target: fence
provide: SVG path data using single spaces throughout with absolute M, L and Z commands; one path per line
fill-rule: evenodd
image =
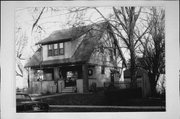
M 130 82 L 113 82 L 115 83 L 109 82 L 105 82 L 104 85 L 105 88 L 109 87 L 112 83 L 114 87 L 115 85 L 116 88 L 123 89 L 130 88 L 131 86 Z M 137 81 L 137 87 L 142 87 L 142 82 L 141 81 Z

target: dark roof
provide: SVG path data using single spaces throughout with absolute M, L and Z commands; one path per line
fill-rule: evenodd
M 95 29 L 97 30 L 92 30 L 89 32 L 87 34 L 84 38 L 84 39 L 79 46 L 75 52 L 72 58 L 73 59 L 80 61 L 81 60 L 87 61 L 90 57 L 93 51 L 98 44 L 98 40 L 101 38 L 104 31 L 104 27 L 106 26 L 104 26 L 100 28 Z
M 35 44 L 41 44 L 43 45 L 53 43 L 60 42 L 64 42 L 76 39 L 77 38 L 89 31 L 91 29 L 92 25 L 87 25 L 89 26 L 72 27 L 73 28 L 58 30 L 53 32 L 46 38 L 42 40 Z
M 126 69 L 124 72 L 124 78 L 130 78 L 131 77 L 130 70 L 131 69 Z M 137 78 L 138 78 L 143 76 L 143 72 L 139 69 L 137 71 L 137 76 L 136 74 Z
M 31 67 L 31 66 L 35 67 L 39 67 L 39 66 L 42 62 L 42 52 L 41 54 L 42 50 L 41 52 L 42 48 L 39 48 L 34 54 L 28 61 L 25 66 L 26 67 Z
M 78 47 L 75 52 L 71 58 L 61 59 L 54 60 L 42 61 L 41 49 L 38 50 L 32 57 L 25 66 L 26 67 L 31 67 L 42 66 L 55 65 L 60 64 L 73 63 L 84 62 L 88 61 L 95 47 L 97 46 L 98 42 L 98 41 L 101 37 L 105 29 L 106 26 L 103 22 L 102 24 L 93 26 L 95 27 L 91 27 L 91 31 L 89 28 L 89 32 L 83 32 L 84 34 L 86 33 L 86 35 L 81 43 Z M 46 39 L 41 42 L 43 44 L 51 42 L 49 40 L 51 39 Z M 57 31 L 55 34 L 58 34 L 59 37 L 59 35 Z M 56 36 L 53 37 L 56 38 Z M 82 33 L 81 35 L 83 35 Z M 48 38 L 50 38 L 49 36 Z

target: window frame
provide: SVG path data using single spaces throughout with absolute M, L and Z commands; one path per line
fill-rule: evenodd
M 48 53 L 48 57 L 55 56 L 65 55 L 64 54 L 64 45 L 65 47 L 64 42 L 63 42 L 61 43 L 48 44 L 47 46 L 48 50 L 47 48 Z M 62 48 L 60 48 L 60 44 L 62 44 Z M 57 47 L 55 50 L 55 45 L 57 45 Z M 62 50 L 62 51 L 61 52 L 61 50 Z
M 61 49 L 60 46 L 61 43 L 58 43 L 58 47 L 59 55 L 64 55 L 64 43 L 61 44 L 63 44 Z M 62 54 L 61 52 L 62 49 Z
M 48 56 L 53 56 L 53 44 L 48 44 Z M 51 47 L 51 48 L 50 49 L 50 47 Z

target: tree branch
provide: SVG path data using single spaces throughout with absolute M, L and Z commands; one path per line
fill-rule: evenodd
M 44 11 L 45 7 L 44 6 L 40 13 L 38 17 L 34 23 L 33 24 L 31 32 L 31 34 L 34 28 L 37 24 L 41 17 Z

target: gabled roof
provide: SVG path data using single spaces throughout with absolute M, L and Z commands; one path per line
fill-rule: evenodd
M 41 48 L 36 52 L 35 53 L 25 66 L 26 67 L 37 67 L 41 65 L 42 66 L 55 65 L 60 64 L 73 63 L 84 62 L 88 61 L 95 47 L 97 46 L 98 42 L 105 30 L 105 27 L 107 27 L 106 23 L 100 23 L 102 24 L 91 25 L 84 27 L 80 27 L 83 29 L 77 28 L 75 28 L 80 30 L 76 31 L 73 31 L 74 33 L 76 32 L 76 34 L 72 35 L 68 35 L 68 33 L 72 33 L 72 31 L 73 30 L 59 31 L 53 32 L 49 37 L 39 42 L 38 44 L 46 44 L 54 42 L 60 42 L 64 40 L 66 40 L 69 38 L 71 38 L 71 40 L 74 40 L 84 34 L 86 34 L 84 38 L 80 44 L 71 58 L 62 59 L 54 60 L 42 61 Z M 60 36 L 63 31 L 64 35 Z M 67 33 L 67 35 L 64 34 Z M 65 37 L 66 39 L 64 39 Z

